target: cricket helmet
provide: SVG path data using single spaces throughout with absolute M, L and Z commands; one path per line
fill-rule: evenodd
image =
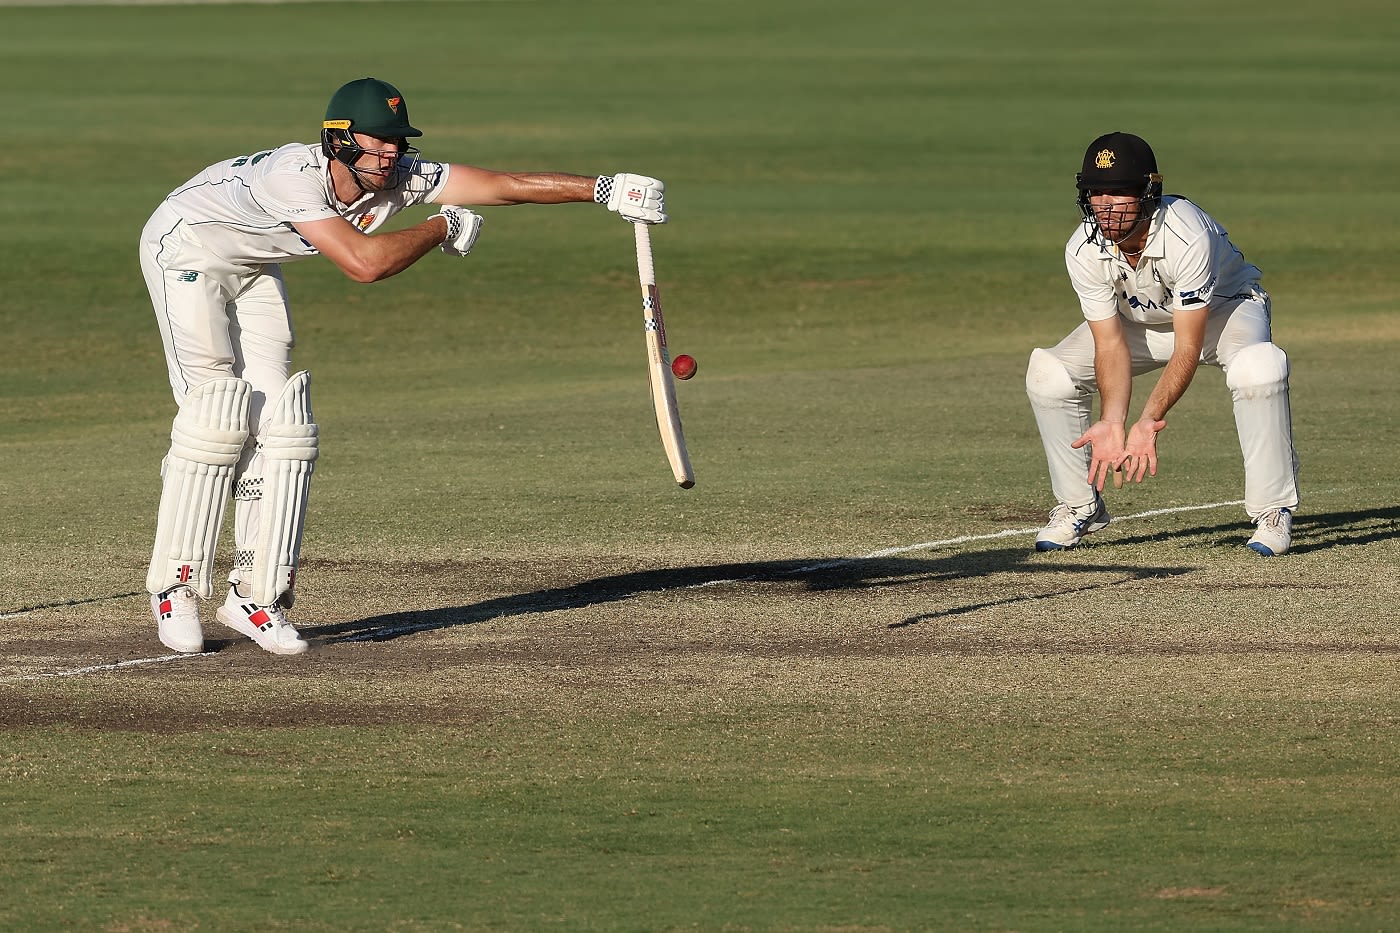
M 346 83 L 334 93 L 327 107 L 321 135 L 322 148 L 326 156 L 352 167 L 366 151 L 354 139 L 354 133 L 366 134 L 382 139 L 399 141 L 402 155 L 415 156 L 418 150 L 407 146 L 407 137 L 422 137 L 423 133 L 410 124 L 406 100 L 394 86 L 377 78 L 367 77 Z
M 409 123 L 408 109 L 401 93 L 391 84 L 372 77 L 366 77 L 344 84 L 332 97 L 327 108 L 323 128 L 349 130 L 386 139 L 393 139 L 422 136 L 421 132 Z
M 1086 219 L 1094 218 L 1088 197 L 1092 191 L 1112 191 L 1133 192 L 1138 193 L 1142 216 L 1147 217 L 1153 213 L 1162 195 L 1162 177 L 1158 171 L 1155 155 L 1149 144 L 1139 136 L 1123 132 L 1113 132 L 1097 137 L 1088 147 L 1085 153 L 1081 170 L 1076 176 L 1078 203 Z

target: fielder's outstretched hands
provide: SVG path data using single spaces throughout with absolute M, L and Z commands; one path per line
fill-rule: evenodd
M 478 237 L 483 221 L 481 216 L 463 207 L 448 205 L 440 208 L 439 213 L 447 220 L 448 234 L 441 244 L 442 253 L 452 256 L 465 256 L 470 253 Z
M 634 223 L 661 224 L 668 220 L 664 210 L 664 184 L 657 179 L 642 175 L 622 173 L 611 177 L 599 176 L 595 185 L 594 200 L 607 206 L 608 210 L 618 213 L 622 218 Z
M 1076 449 L 1091 445 L 1091 459 L 1087 481 L 1101 492 L 1109 476 L 1113 477 L 1115 486 L 1121 486 L 1125 479 L 1140 483 L 1146 475 L 1157 475 L 1157 459 L 1155 444 L 1156 435 L 1166 427 L 1166 421 L 1145 419 L 1134 423 L 1126 433 L 1122 424 L 1118 422 L 1097 421 L 1070 446 Z

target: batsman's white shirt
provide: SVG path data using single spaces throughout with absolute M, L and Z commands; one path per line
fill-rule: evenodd
M 449 165 L 425 161 L 406 161 L 404 181 L 393 190 L 365 193 L 348 206 L 334 196 L 326 155 L 318 146 L 296 143 L 215 163 L 172 192 L 153 213 L 142 233 L 141 264 L 161 332 L 173 394 L 179 403 L 187 390 L 213 378 L 236 376 L 252 383 L 254 421 L 264 399 L 276 396 L 290 373 L 290 355 L 295 342 L 290 311 L 280 269 L 283 263 L 316 255 L 318 251 L 300 236 L 292 224 L 341 216 L 365 233 L 373 232 L 400 210 L 435 199 L 448 178 Z
M 1142 324 L 1169 324 L 1174 311 L 1220 305 L 1228 300 L 1252 294 L 1260 283 L 1261 271 L 1246 260 L 1229 239 L 1227 231 L 1197 205 L 1179 196 L 1164 196 L 1152 219 L 1149 235 L 1136 269 L 1129 265 L 1118 250 L 1103 240 L 1092 220 L 1086 220 L 1069 239 L 1066 248 L 1066 266 L 1086 320 L 1106 320 L 1117 314 Z
M 212 165 L 167 196 L 167 206 L 187 222 L 191 231 L 208 250 L 236 266 L 281 263 L 318 254 L 291 225 L 342 216 L 366 234 L 380 227 L 389 217 L 408 207 L 433 200 L 448 178 L 447 164 L 413 160 L 405 181 L 394 190 L 366 193 L 350 205 L 340 204 L 333 193 L 326 158 L 319 145 L 293 143 L 268 151 L 238 157 Z

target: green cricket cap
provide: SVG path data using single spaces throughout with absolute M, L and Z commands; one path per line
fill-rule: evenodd
M 377 78 L 365 77 L 345 84 L 335 92 L 328 104 L 323 129 L 346 129 L 387 139 L 423 136 L 422 132 L 410 125 L 407 105 L 402 95 L 394 86 Z

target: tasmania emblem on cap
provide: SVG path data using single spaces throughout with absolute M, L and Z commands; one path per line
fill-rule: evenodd
M 402 101 L 402 97 L 392 97 L 386 99 L 386 102 L 392 112 L 397 113 L 399 106 Z
M 1095 163 L 1096 167 L 1102 169 L 1107 169 L 1113 167 L 1116 159 L 1115 153 L 1109 149 L 1104 149 L 1097 153 Z

